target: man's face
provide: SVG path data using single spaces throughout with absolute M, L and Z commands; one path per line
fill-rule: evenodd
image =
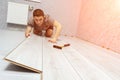
M 35 16 L 33 17 L 35 24 L 36 22 L 37 26 L 41 26 L 42 25 L 44 21 L 44 17 L 42 16 Z

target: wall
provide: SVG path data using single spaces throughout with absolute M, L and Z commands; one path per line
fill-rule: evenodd
M 31 5 L 35 7 L 33 8 L 40 8 L 44 10 L 46 14 L 48 14 L 52 16 L 52 17 L 60 22 L 63 28 L 62 30 L 62 34 L 73 35 L 73 37 L 76 33 L 78 23 L 79 19 L 79 15 L 81 3 L 81 0 L 51 0 L 53 1 L 49 0 L 40 0 L 43 2 L 39 3 L 28 2 L 24 0 L 0 0 L 0 26 L 1 24 L 0 29 L 4 29 L 12 27 L 14 28 L 19 26 L 21 25 L 10 25 L 12 24 L 7 25 L 6 23 L 7 7 L 7 2 L 9 1 L 22 3 L 26 4 L 30 4 Z M 31 11 L 29 14 L 29 18 L 32 14 L 32 13 Z
M 120 53 L 120 0 L 82 0 L 81 13 L 80 11 L 79 22 L 77 32 L 77 36 L 80 37 L 80 38 L 91 42 L 106 48 L 109 49 L 110 49 L 119 53 Z
M 0 0 L 0 28 L 2 29 L 6 27 L 6 22 L 5 24 L 6 21 L 7 9 L 6 10 L 7 6 L 7 1 L 6 0 L 2 1 L 4 0 Z
M 53 17 L 61 23 L 63 28 L 62 33 L 62 34 L 73 35 L 73 36 L 76 35 L 76 32 L 79 19 L 79 15 L 81 3 L 81 0 L 56 0 L 48 1 L 50 0 L 45 1 L 47 0 L 42 0 L 41 6 L 47 13 L 51 14 L 52 18 Z

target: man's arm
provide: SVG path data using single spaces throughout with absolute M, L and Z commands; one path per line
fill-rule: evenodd
M 48 40 L 51 42 L 55 43 L 57 40 L 60 34 L 61 30 L 61 24 L 55 20 L 53 26 L 55 26 L 56 30 L 55 34 L 54 34 L 52 39 Z
M 25 31 L 25 36 L 28 37 L 29 37 L 32 30 L 32 27 L 31 26 L 27 26 L 27 29 Z

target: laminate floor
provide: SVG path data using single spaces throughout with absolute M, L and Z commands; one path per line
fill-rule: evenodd
M 0 30 L 0 80 L 17 80 L 15 79 L 20 80 L 39 80 L 41 79 L 41 75 L 37 73 L 27 69 L 11 64 L 8 62 L 4 60 L 4 57 L 14 49 L 25 40 L 24 33 L 25 32 L 18 31 L 2 30 Z
M 25 39 L 23 39 L 22 43 L 21 43 L 8 54 L 5 58 L 8 61 L 14 64 L 11 64 L 12 68 L 13 67 L 16 65 L 29 69 L 36 72 L 34 75 L 39 74 L 37 77 L 39 76 L 39 80 L 120 80 L 120 54 L 100 47 L 93 44 L 79 39 L 79 38 L 64 36 L 60 36 L 60 37 L 57 43 L 53 43 L 55 44 L 48 42 L 48 40 L 49 38 L 33 35 L 29 38 Z M 53 48 L 53 45 L 63 45 L 67 43 L 70 43 L 70 46 L 59 49 Z M 31 74 L 33 75 L 33 72 L 29 71 L 27 73 L 25 72 L 20 73 L 22 74 L 22 75 L 27 74 Z M 19 70 L 19 72 L 23 71 L 21 70 Z M 16 78 L 16 77 L 17 76 L 13 77 Z M 30 78 L 29 76 L 28 80 Z M 37 79 L 34 80 L 37 80 L 38 78 Z

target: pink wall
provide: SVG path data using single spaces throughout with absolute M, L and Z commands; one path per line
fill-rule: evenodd
M 89 41 L 106 48 L 110 49 L 119 53 L 120 53 L 120 0 L 82 0 L 81 4 L 82 4 L 80 12 L 78 28 L 77 32 L 77 36 L 85 40 Z

